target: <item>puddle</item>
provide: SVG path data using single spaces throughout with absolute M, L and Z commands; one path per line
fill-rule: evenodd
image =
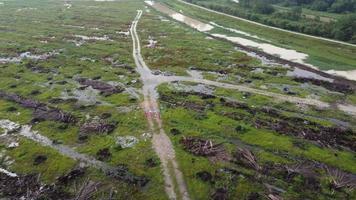
M 258 37 L 258 36 L 250 34 L 246 32 L 238 30 L 231 28 L 225 27 L 221 25 L 217 24 L 214 22 L 210 22 L 210 24 L 219 28 L 221 28 L 225 30 L 227 30 L 231 32 L 243 35 L 249 37 L 257 39 L 262 39 Z
M 182 83 L 172 83 L 171 86 L 172 86 L 174 90 L 188 92 L 192 92 L 201 93 L 209 95 L 213 95 L 214 91 L 214 88 L 210 86 L 208 86 L 204 84 L 191 85 L 187 85 Z
M 235 50 L 242 52 L 249 56 L 257 59 L 260 60 L 263 65 L 271 66 L 278 65 L 289 68 L 289 66 L 287 65 L 282 65 L 271 60 L 263 56 L 261 56 L 257 54 L 254 52 L 252 52 L 246 51 L 240 48 L 236 47 L 235 46 Z
M 307 78 L 320 80 L 324 81 L 333 82 L 333 79 L 324 77 L 312 72 L 305 70 L 297 68 L 293 68 L 295 69 L 292 71 L 288 71 L 286 75 L 289 76 L 296 77 Z
M 89 61 L 93 63 L 97 61 L 96 60 L 88 57 L 81 57 L 80 60 L 83 61 Z
M 22 8 L 15 10 L 18 12 L 24 11 L 37 10 L 37 8 L 27 7 L 29 8 Z
M 15 173 L 10 172 L 5 169 L 1 168 L 0 169 L 0 173 L 3 173 L 11 177 L 17 177 L 17 174 Z
M 168 22 L 171 21 L 166 18 L 162 16 L 158 16 L 161 21 L 164 22 Z
M 63 27 L 73 28 L 84 29 L 86 28 L 84 26 L 74 25 L 62 24 Z
M 152 137 L 152 134 L 150 133 L 143 133 L 141 136 L 143 140 L 143 141 L 147 142 L 145 141 L 150 141 Z
M 170 9 L 167 7 L 159 3 L 157 3 L 153 1 L 145 1 L 145 3 L 151 6 L 157 10 L 163 13 L 168 15 L 174 19 L 178 21 L 186 24 L 190 26 L 191 27 L 203 32 L 209 31 L 213 29 L 214 27 L 210 25 L 191 18 L 183 15 L 182 14 Z
M 9 58 L 4 57 L 0 57 L 0 64 L 11 63 L 16 63 L 20 62 L 24 59 L 39 60 L 45 60 L 51 57 L 60 54 L 56 51 L 51 51 L 53 52 L 46 53 L 39 55 L 35 55 L 30 52 L 25 52 L 20 54 L 19 56 L 15 57 L 7 57 Z
M 253 70 L 252 69 L 251 73 L 256 73 L 257 74 L 265 72 L 263 71 L 265 70 L 261 68 L 257 68 Z
M 64 3 L 64 7 L 67 9 L 70 9 L 72 6 L 72 4 L 68 3 Z
M 259 43 L 254 41 L 239 37 L 232 37 L 221 34 L 210 34 L 213 36 L 219 38 L 225 39 L 231 41 L 231 42 L 240 44 L 240 45 L 252 47 L 260 49 L 266 53 L 273 55 L 276 55 L 283 59 L 302 64 L 310 66 L 312 65 L 307 64 L 303 61 L 308 58 L 308 55 L 303 53 L 298 52 L 294 50 L 286 49 L 279 47 L 266 43 Z
M 79 104 L 84 105 L 94 105 L 100 102 L 101 103 L 102 103 L 98 98 L 100 91 L 97 90 L 92 88 L 93 87 L 89 86 L 82 90 L 80 89 L 76 89 L 69 93 L 66 91 L 65 90 L 61 92 L 61 98 L 65 100 L 69 99 L 73 99 L 73 98 L 77 99 Z
M 140 97 L 140 96 L 136 90 L 136 89 L 132 87 L 128 87 L 124 84 L 120 82 L 108 81 L 110 82 L 106 82 L 109 84 L 116 87 L 117 86 L 118 86 L 125 89 L 125 93 L 129 94 L 132 97 L 136 99 L 139 99 Z M 135 82 L 135 80 L 130 81 L 133 82 Z
M 7 135 L 8 133 L 12 133 L 18 131 L 20 129 L 20 125 L 17 124 L 9 120 L 0 120 L 0 128 L 5 131 L 1 134 L 3 135 Z
M 325 72 L 331 74 L 344 77 L 350 80 L 356 80 L 356 70 L 346 71 L 345 71 L 329 70 Z
M 77 38 L 80 40 L 67 40 L 68 42 L 72 42 L 76 45 L 75 46 L 79 47 L 83 45 L 84 43 L 85 45 L 85 41 L 114 41 L 112 40 L 106 35 L 102 36 L 104 37 L 92 36 L 76 35 L 73 36 Z M 86 27 L 77 26 L 73 26 L 76 28 L 84 28 Z M 69 26 L 73 27 L 72 25 Z M 68 26 L 67 24 L 66 26 Z
M 6 147 L 10 148 L 14 148 L 19 146 L 19 143 L 17 142 L 12 142 Z
M 156 39 L 155 41 L 150 35 L 149 37 L 149 41 L 148 39 L 149 44 L 147 45 L 146 46 L 146 47 L 151 48 L 155 48 L 157 43 Z
M 133 136 L 123 136 L 125 137 L 120 136 L 118 137 L 117 138 L 116 144 L 120 146 L 122 148 L 128 148 L 132 147 L 140 141 L 135 137 Z
M 112 40 L 106 35 L 102 36 L 104 37 L 92 36 L 76 35 L 75 36 L 76 38 L 80 38 L 82 40 L 89 40 L 104 41 L 114 41 Z
M 83 45 L 85 42 L 84 40 L 78 40 L 80 41 L 76 40 L 67 40 L 68 42 L 72 42 L 76 45 L 75 46 L 79 47 Z
M 187 70 L 187 73 L 192 77 L 198 79 L 203 79 L 203 76 L 201 71 L 195 70 Z
M 128 31 L 118 31 L 115 33 L 122 35 L 129 36 L 130 34 L 130 32 Z
M 351 115 L 356 115 L 356 107 L 353 105 L 344 105 L 338 104 L 337 107 L 341 110 Z

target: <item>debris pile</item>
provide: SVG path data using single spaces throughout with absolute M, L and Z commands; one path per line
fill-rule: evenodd
M 70 199 L 70 195 L 62 189 L 54 185 L 44 185 L 39 182 L 39 176 L 34 174 L 26 175 L 20 175 L 15 177 L 6 175 L 5 173 L 0 173 L 0 193 L 2 197 L 6 197 L 6 199 L 64 199 Z
M 66 185 L 78 177 L 82 177 L 83 176 L 85 172 L 85 168 L 78 168 L 74 169 L 69 172 L 68 173 L 61 176 L 57 178 L 57 182 L 61 184 Z
M 179 101 L 175 100 L 173 96 L 169 95 L 167 95 L 163 93 L 164 94 L 160 94 L 160 100 L 163 101 L 173 107 L 179 106 L 183 107 L 187 109 L 193 110 L 197 112 L 202 112 L 205 110 L 206 106 L 203 104 L 199 104 L 194 102 L 186 101 Z M 181 94 L 174 93 L 175 96 L 179 96 Z M 185 95 L 179 97 L 186 97 L 187 95 L 187 94 Z
M 183 146 L 185 150 L 197 156 L 204 156 L 206 157 L 215 158 L 219 160 L 229 160 L 229 157 L 225 151 L 225 150 L 222 144 L 215 144 L 210 140 L 206 140 L 194 137 L 183 137 L 180 141 L 180 142 Z
M 43 107 L 46 105 L 43 103 L 41 103 L 35 100 L 29 99 L 27 99 L 19 95 L 15 94 L 11 94 L 1 91 L 0 92 L 0 98 L 17 103 L 21 105 L 22 107 L 35 109 L 39 107 Z
M 296 163 L 298 164 L 290 165 L 285 165 L 284 168 L 287 173 L 285 178 L 288 180 L 292 179 L 294 176 L 298 175 L 302 175 L 303 177 L 316 178 L 318 175 L 314 170 L 318 167 L 314 165 L 309 163 Z
M 131 173 L 127 167 L 123 165 L 120 165 L 112 169 L 107 170 L 106 174 L 109 176 L 119 180 L 125 181 L 127 183 L 135 185 L 142 187 L 146 185 L 149 181 L 149 179 L 143 176 L 137 176 Z
M 279 133 L 291 135 L 308 140 L 315 141 L 324 146 L 330 146 L 335 147 L 342 146 L 347 147 L 356 152 L 356 142 L 355 133 L 351 129 L 347 129 L 338 127 L 326 127 L 316 123 L 299 118 L 289 117 L 284 117 L 284 118 L 272 120 L 266 120 L 256 119 L 255 124 L 256 128 L 266 128 L 271 129 Z
M 29 62 L 24 66 L 27 66 L 25 67 L 33 72 L 38 73 L 49 73 L 53 72 L 51 73 L 56 73 L 56 71 L 52 69 L 47 68 L 40 66 L 33 62 Z
M 97 159 L 101 161 L 105 161 L 111 158 L 112 155 L 109 149 L 110 148 L 102 148 L 104 149 L 99 149 L 99 150 L 96 154 Z
M 69 113 L 64 112 L 61 110 L 57 108 L 52 108 L 45 106 L 43 107 L 39 107 L 36 109 L 35 110 L 33 114 L 35 120 L 46 120 L 57 121 L 65 123 L 74 123 L 77 121 L 75 117 Z
M 255 156 L 252 152 L 245 148 L 242 148 L 238 147 L 234 157 L 235 158 L 237 162 L 250 167 L 257 171 L 261 171 L 262 169 L 263 168 L 259 165 Z
M 96 80 L 92 80 L 85 78 L 79 78 L 77 79 L 76 79 L 80 84 L 88 87 L 89 86 L 90 86 L 95 89 L 99 90 L 102 95 L 107 96 L 111 96 L 109 95 L 120 93 L 124 91 L 125 89 L 119 86 L 114 86 L 107 83 L 105 83 L 101 81 Z
M 249 113 L 249 114 L 244 115 L 240 112 L 238 115 L 234 112 L 224 112 L 223 115 L 232 118 L 236 120 L 243 120 L 251 122 L 251 115 L 255 116 L 254 124 L 256 128 L 261 128 L 273 130 L 279 133 L 284 134 L 290 135 L 301 138 L 317 142 L 318 143 L 323 146 L 329 146 L 336 147 L 340 146 L 347 147 L 354 151 L 356 150 L 356 142 L 355 133 L 353 130 L 346 128 L 333 126 L 329 127 L 300 117 L 290 116 L 283 115 L 280 111 L 273 108 L 266 107 L 258 108 L 250 106 L 247 104 L 242 102 L 227 100 L 221 97 L 220 102 L 223 106 L 231 107 L 237 109 L 241 109 Z M 267 115 L 269 118 L 263 117 L 263 114 Z
M 92 199 L 96 196 L 94 196 L 101 184 L 100 183 L 88 180 L 86 180 L 82 185 L 79 190 L 78 190 L 76 195 L 74 199 L 77 200 L 83 200 Z
M 228 190 L 225 188 L 218 188 L 218 190 L 217 188 L 213 194 L 212 193 L 211 199 L 216 200 L 228 200 L 229 198 L 228 194 Z
M 326 166 L 324 168 L 331 179 L 330 182 L 330 187 L 336 190 L 343 188 L 345 188 L 356 189 L 356 175 L 352 174 L 348 174 L 339 170 L 339 169 L 334 168 Z
M 0 92 L 0 98 L 20 104 L 22 107 L 34 109 L 34 113 L 33 113 L 35 121 L 36 120 L 46 120 L 57 121 L 65 123 L 74 123 L 77 121 L 75 117 L 72 114 L 64 112 L 61 110 L 57 108 L 53 108 L 48 106 L 44 103 L 39 102 L 35 100 L 25 98 L 19 95 L 15 94 L 11 94 L 1 91 Z
M 83 140 L 87 139 L 90 134 L 107 134 L 112 132 L 116 127 L 116 123 L 112 122 L 110 122 L 107 120 L 96 117 L 95 117 L 92 119 L 87 121 L 80 126 L 79 135 L 79 140 Z
M 329 81 L 322 80 L 311 78 L 295 77 L 294 80 L 301 83 L 310 83 L 314 85 L 321 86 L 332 91 L 340 92 L 343 93 L 347 94 L 351 94 L 355 91 L 354 90 L 350 84 L 344 83 L 340 81 L 329 82 Z

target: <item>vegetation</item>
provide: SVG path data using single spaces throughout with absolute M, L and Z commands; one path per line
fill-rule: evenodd
M 311 78 L 299 79 L 292 73 L 296 68 L 265 60 L 242 51 L 229 42 L 214 39 L 157 11 L 140 0 L 100 1 L 74 1 L 12 0 L 0 5 L 0 199 L 146 199 L 162 200 L 169 199 L 161 161 L 152 145 L 152 137 L 165 132 L 172 143 L 178 167 L 167 162 L 170 175 L 181 171 L 191 199 L 356 199 L 356 194 L 353 176 L 356 172 L 355 142 L 356 126 L 355 116 L 338 109 L 337 105 L 356 105 L 356 95 L 353 87 L 339 86 L 339 82 L 319 81 Z M 213 22 L 250 33 L 279 46 L 286 47 L 310 54 L 310 63 L 319 63 L 326 69 L 355 69 L 355 48 L 268 29 L 187 6 L 174 0 L 162 0 L 174 9 L 204 22 Z M 147 82 L 152 85 L 156 78 L 168 79 L 183 75 L 187 81 L 175 81 L 159 84 L 147 103 L 142 89 L 153 86 L 142 81 L 132 54 L 131 24 L 137 15 L 137 10 L 143 10 L 137 29 L 143 59 L 152 71 Z M 260 15 L 276 15 L 277 6 L 286 6 L 283 2 L 274 1 L 272 6 L 256 5 L 252 9 Z M 325 107 L 281 100 L 278 96 L 294 99 L 301 98 L 330 103 L 330 107 Z M 198 83 L 187 82 L 193 78 L 205 81 L 248 88 L 250 92 Z M 285 18 L 303 20 L 299 13 L 312 8 L 300 3 L 302 8 L 293 8 L 294 14 Z M 163 129 L 150 128 L 148 122 L 160 121 Z M 176 183 L 173 189 L 179 199 L 183 197 Z M 214 33 L 235 34 L 217 27 Z M 151 103 L 149 110 L 142 109 L 141 105 Z M 17 125 L 13 129 L 6 125 L 9 121 Z M 7 174 L 5 170 L 15 173 L 17 177 Z M 171 177 L 174 182 L 180 182 L 176 177 Z M 156 111 L 153 103 L 159 104 Z M 263 92 L 273 94 L 267 97 Z M 340 47 L 339 53 L 333 50 Z M 167 143 L 158 143 L 164 147 Z

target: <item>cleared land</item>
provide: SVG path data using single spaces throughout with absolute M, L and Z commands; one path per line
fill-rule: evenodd
M 0 132 L 0 196 L 9 198 L 86 199 L 349 199 L 355 198 L 356 135 L 355 111 L 356 99 L 354 82 L 283 64 L 240 48 L 228 41 L 214 38 L 205 32 L 198 31 L 173 17 L 156 10 L 152 4 L 142 1 L 77 1 L 65 2 L 32 0 L 4 2 L 0 9 L 1 25 L 0 58 Z M 199 21 L 206 22 L 200 15 L 213 18 L 215 16 L 174 2 L 164 1 L 174 10 L 188 16 Z M 221 16 L 214 19 L 221 22 L 228 20 Z

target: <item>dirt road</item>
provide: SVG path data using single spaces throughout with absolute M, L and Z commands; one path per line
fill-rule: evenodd
M 142 93 L 143 91 L 144 100 L 141 105 L 144 110 L 150 128 L 153 133 L 152 145 L 155 151 L 160 159 L 164 177 L 165 185 L 165 191 L 170 199 L 177 199 L 190 200 L 186 185 L 184 181 L 182 172 L 179 169 L 179 167 L 175 157 L 175 153 L 174 148 L 169 138 L 165 133 L 163 128 L 157 101 L 158 96 L 156 88 L 159 84 L 166 81 L 164 77 L 152 75 L 151 71 L 145 63 L 140 52 L 141 48 L 140 41 L 137 32 L 137 24 L 142 14 L 142 10 L 139 10 L 135 19 L 132 23 L 130 31 L 133 42 L 133 56 L 136 66 L 136 70 L 140 75 L 143 84 Z

